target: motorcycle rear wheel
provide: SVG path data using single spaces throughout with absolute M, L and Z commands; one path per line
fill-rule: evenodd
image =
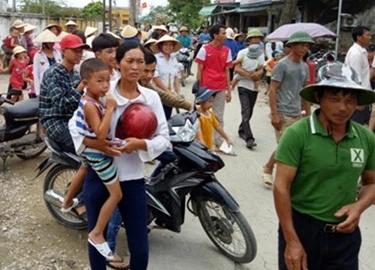
M 57 165 L 49 171 L 45 179 L 43 189 L 43 197 L 47 190 L 52 190 L 59 194 L 64 195 L 66 192 L 74 175 L 76 174 L 77 170 L 69 166 L 63 165 Z M 57 221 L 59 223 L 66 227 L 78 230 L 83 230 L 87 228 L 87 222 L 86 222 L 79 218 L 76 214 L 71 211 L 67 213 L 60 212 L 60 207 L 53 205 L 45 200 L 46 205 L 48 210 L 51 214 Z
M 248 263 L 254 260 L 257 252 L 257 246 L 255 236 L 249 224 L 241 212 L 234 212 L 210 198 L 204 198 L 197 202 L 197 214 L 203 228 L 210 239 L 222 253 L 236 263 Z M 244 250 L 240 251 L 241 246 Z

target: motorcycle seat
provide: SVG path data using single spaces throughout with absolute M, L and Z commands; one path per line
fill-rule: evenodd
M 13 105 L 2 106 L 3 114 L 5 118 L 13 119 L 37 117 L 39 113 L 39 101 L 38 97 L 33 99 L 29 99 L 18 102 Z

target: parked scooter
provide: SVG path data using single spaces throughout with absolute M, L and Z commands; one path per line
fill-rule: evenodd
M 181 78 L 181 84 L 184 88 L 185 84 L 185 80 L 189 77 L 190 73 L 190 67 L 192 64 L 193 59 L 191 58 L 190 54 L 190 50 L 187 48 L 181 48 L 176 54 L 176 58 L 183 66 L 183 74 Z
M 12 157 L 15 155 L 24 160 L 35 158 L 45 151 L 46 147 L 43 137 L 40 131 L 41 130 L 39 122 L 39 99 L 30 99 L 14 103 L 7 99 L 6 98 L 6 93 L 2 93 L 0 96 L 0 114 L 5 118 L 5 124 L 0 126 L 0 157 L 5 165 L 5 163 L 7 158 Z M 10 105 L 4 105 L 4 103 L 8 103 Z
M 148 220 L 150 227 L 153 222 L 160 227 L 176 232 L 181 232 L 181 227 L 185 220 L 185 207 L 198 218 L 204 230 L 210 239 L 219 249 L 222 253 L 235 262 L 240 263 L 249 263 L 255 258 L 257 249 L 254 233 L 239 208 L 238 204 L 225 188 L 221 185 L 214 174 L 225 165 L 220 157 L 194 139 L 199 126 L 198 111 L 192 111 L 174 115 L 168 122 L 171 141 L 173 145 L 173 151 L 177 159 L 166 165 L 156 177 L 146 181 L 146 187 L 148 210 Z M 49 169 L 48 173 L 44 181 L 43 193 L 45 202 L 49 211 L 58 222 L 65 226 L 76 229 L 84 229 L 88 225 L 73 212 L 65 213 L 60 211 L 63 198 L 72 178 L 79 166 L 79 158 L 71 154 L 62 152 L 53 140 L 46 141 L 53 154 L 40 165 L 38 175 Z

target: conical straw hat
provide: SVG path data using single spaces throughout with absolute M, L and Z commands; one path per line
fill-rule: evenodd
M 46 29 L 37 36 L 33 41 L 37 43 L 51 43 L 60 42 L 60 40 L 54 33 L 47 29 Z
M 98 29 L 98 28 L 90 26 L 87 26 L 85 30 L 85 33 L 84 33 L 86 37 L 87 37 L 95 33 Z
M 70 34 L 64 31 L 62 31 L 58 36 L 59 41 L 60 41 L 66 36 Z
M 111 35 L 117 39 L 121 40 L 121 37 L 108 30 L 107 30 L 106 34 L 107 33 Z
M 37 27 L 33 25 L 29 24 L 26 24 L 25 28 L 24 29 L 24 33 L 35 30 Z
M 18 53 L 26 52 L 26 49 L 24 47 L 20 46 L 16 46 L 13 50 L 13 55 L 20 54 Z
M 175 52 L 179 51 L 182 47 L 181 43 L 176 39 L 168 35 L 164 35 L 164 36 L 157 41 L 157 42 L 150 46 L 151 50 L 156 53 L 160 52 L 159 48 L 159 44 L 162 44 L 164 42 L 170 41 L 175 43 L 174 47 L 173 52 Z
M 135 37 L 138 33 L 138 30 L 134 27 L 130 25 L 126 25 L 123 29 L 121 33 L 121 36 L 125 38 L 131 38 Z
M 72 25 L 77 26 L 77 25 L 74 21 L 70 20 L 64 25 L 67 26 Z

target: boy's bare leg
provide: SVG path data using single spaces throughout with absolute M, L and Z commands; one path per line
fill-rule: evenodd
M 109 192 L 109 197 L 102 207 L 100 211 L 98 219 L 96 224 L 93 230 L 89 233 L 88 238 L 96 244 L 101 244 L 106 242 L 104 235 L 104 231 L 111 217 L 114 210 L 122 198 L 122 193 L 120 183 L 117 179 L 112 185 L 105 185 Z
M 66 209 L 70 207 L 73 203 L 73 199 L 76 194 L 81 190 L 87 173 L 88 168 L 85 166 L 81 165 L 79 169 L 73 178 L 67 192 L 64 197 L 64 201 L 62 205 L 62 208 Z

